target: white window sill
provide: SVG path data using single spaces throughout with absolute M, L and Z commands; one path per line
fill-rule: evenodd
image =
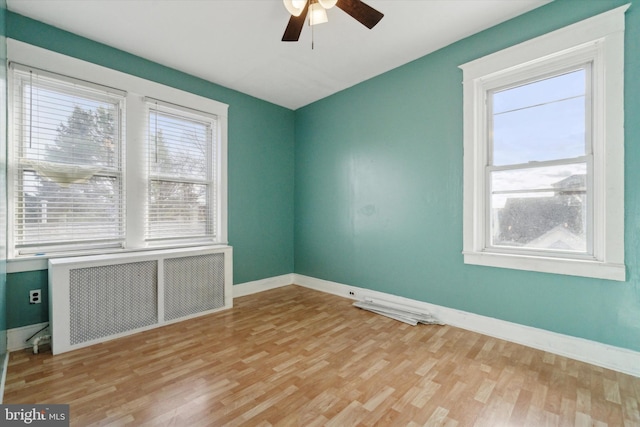
M 215 242 L 201 242 L 178 244 L 168 244 L 151 246 L 140 248 L 116 249 L 95 251 L 71 252 L 60 254 L 50 254 L 26 256 L 7 259 L 6 273 L 15 273 L 42 270 L 47 270 L 49 259 L 86 256 L 91 256 L 108 255 L 122 253 L 129 253 L 150 251 L 193 248 L 200 247 L 227 247 L 229 243 Z
M 469 264 L 494 267 L 550 273 L 585 277 L 619 281 L 626 281 L 626 269 L 624 264 L 618 264 L 589 260 L 544 257 L 486 252 L 463 252 L 465 264 Z

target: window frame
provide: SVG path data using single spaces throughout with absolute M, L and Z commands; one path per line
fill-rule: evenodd
M 8 180 L 9 220 L 8 236 L 15 254 L 30 256 L 47 250 L 54 251 L 72 250 L 76 248 L 105 248 L 122 247 L 125 236 L 124 197 L 123 173 L 124 165 L 122 155 L 124 128 L 122 121 L 126 93 L 112 88 L 27 66 L 11 61 L 9 68 L 10 81 L 8 86 L 10 91 L 8 99 L 11 107 L 9 113 L 11 117 L 9 133 L 11 142 L 8 146 L 9 159 Z M 17 211 L 25 209 L 24 192 L 17 189 L 23 188 L 24 173 L 29 170 L 36 174 L 36 167 L 25 160 L 25 137 L 23 133 L 26 129 L 22 116 L 16 118 L 14 102 L 20 102 L 21 107 L 24 106 L 24 89 L 26 72 L 34 72 L 38 74 L 37 80 L 30 83 L 49 92 L 53 91 L 70 96 L 78 96 L 95 101 L 110 102 L 117 106 L 117 130 L 115 135 L 118 157 L 113 167 L 103 167 L 92 176 L 114 179 L 119 188 L 118 207 L 119 211 L 117 228 L 119 233 L 109 238 L 92 239 L 91 242 L 85 240 L 81 243 L 66 243 L 62 241 L 40 245 L 22 240 L 22 244 L 18 247 L 18 226 L 22 226 L 24 233 L 26 228 L 25 223 L 17 221 Z M 15 83 L 20 79 L 20 85 Z M 18 108 L 24 113 L 24 108 Z
M 9 62 L 14 62 L 64 76 L 126 91 L 123 146 L 123 166 L 122 175 L 125 197 L 125 240 L 122 248 L 85 248 L 63 252 L 28 255 L 16 254 L 13 238 L 9 232 L 8 257 L 11 261 L 27 262 L 55 257 L 145 250 L 150 249 L 210 245 L 227 245 L 227 202 L 227 139 L 228 105 L 211 99 L 85 61 L 8 38 L 7 43 L 7 58 Z M 147 98 L 157 99 L 193 110 L 210 114 L 217 117 L 216 136 L 217 146 L 214 182 L 216 198 L 211 207 L 215 216 L 215 237 L 208 239 L 156 242 L 145 242 L 145 218 L 148 183 L 146 173 L 148 168 L 139 166 L 146 163 L 146 121 L 145 102 Z M 9 146 L 13 140 L 11 120 L 9 116 Z M 9 215 L 8 222 L 9 231 L 14 228 L 14 219 Z M 17 167 L 9 158 L 8 174 L 12 174 L 11 169 Z M 13 209 L 13 197 L 8 195 L 9 208 Z
M 630 5 L 626 5 L 462 65 L 463 74 L 464 118 L 463 261 L 468 264 L 626 281 L 626 271 L 624 263 L 624 106 L 623 102 L 624 36 L 624 14 Z M 488 219 L 490 188 L 487 170 L 489 166 L 489 150 L 487 94 L 499 87 L 542 77 L 558 71 L 576 66 L 581 63 L 591 63 L 592 85 L 592 173 L 591 177 L 592 199 L 592 256 L 576 256 L 569 254 L 501 248 L 497 250 L 490 246 Z
M 592 53 L 589 48 L 577 55 L 570 55 L 560 61 L 543 62 L 540 68 L 534 67 L 527 73 L 525 80 L 513 79 L 510 73 L 494 80 L 489 78 L 482 86 L 486 97 L 486 119 L 485 128 L 487 156 L 487 164 L 485 168 L 486 191 L 485 222 L 485 243 L 487 252 L 525 254 L 535 256 L 561 258 L 584 259 L 595 259 L 593 244 L 593 159 L 593 102 Z M 587 198 L 586 215 L 588 219 L 586 228 L 587 238 L 587 250 L 584 254 L 571 251 L 538 249 L 524 247 L 518 248 L 492 244 L 491 209 L 491 198 L 492 194 L 491 177 L 491 172 L 522 170 L 567 165 L 585 163 L 587 171 Z M 506 164 L 494 165 L 492 159 L 494 150 L 493 139 L 488 136 L 493 133 L 490 123 L 490 115 L 492 111 L 491 94 L 512 87 L 516 87 L 537 81 L 541 81 L 581 69 L 585 69 L 587 80 L 586 100 L 585 140 L 585 155 L 571 158 L 562 158 L 517 164 Z
M 147 162 L 147 180 L 149 187 L 147 194 L 145 240 L 149 245 L 157 245 L 166 242 L 197 241 L 206 241 L 214 238 L 217 231 L 215 210 L 217 189 L 216 184 L 216 171 L 218 167 L 215 163 L 219 155 L 218 150 L 218 142 L 214 133 L 217 126 L 218 118 L 210 114 L 150 98 L 146 98 L 145 103 L 145 111 L 148 117 L 146 121 L 148 127 L 151 114 L 172 116 L 182 120 L 195 122 L 206 126 L 207 150 L 205 157 L 206 163 L 206 176 L 198 178 L 191 176 L 174 176 L 160 172 L 154 175 L 151 169 L 152 148 L 151 137 L 152 129 L 148 128 L 146 132 Z M 207 188 L 206 193 L 208 209 L 205 235 L 189 237 L 168 237 L 152 236 L 149 223 L 151 186 L 152 181 L 158 181 L 198 185 L 203 185 Z

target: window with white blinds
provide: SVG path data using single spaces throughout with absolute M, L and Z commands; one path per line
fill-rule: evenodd
M 10 188 L 12 195 L 13 244 L 17 254 L 31 254 L 43 252 L 67 251 L 71 248 L 78 248 L 110 246 L 122 247 L 125 236 L 123 170 L 123 115 L 125 92 L 12 63 L 11 67 L 12 79 L 11 107 L 12 145 Z
M 210 240 L 215 237 L 215 222 L 214 207 L 216 198 L 214 181 L 217 126 L 216 116 L 155 100 L 147 99 L 148 124 L 147 129 L 148 177 L 148 198 L 146 214 L 146 240 L 192 240 L 200 238 Z
M 121 251 L 219 244 L 227 244 L 227 105 L 205 97 L 63 55 L 7 38 L 7 55 L 10 65 L 8 79 L 9 126 L 8 187 L 8 256 L 12 259 L 44 258 L 73 255 L 98 254 Z

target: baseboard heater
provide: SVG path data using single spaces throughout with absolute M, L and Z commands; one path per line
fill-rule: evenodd
M 437 317 L 427 312 L 424 312 L 412 307 L 408 307 L 385 301 L 374 301 L 370 299 L 366 300 L 353 302 L 353 306 L 387 317 L 415 326 L 419 323 L 423 324 L 444 325 Z
M 53 355 L 190 318 L 207 314 L 232 307 L 232 248 L 228 246 L 172 249 L 53 259 L 49 260 L 49 311 L 52 349 Z

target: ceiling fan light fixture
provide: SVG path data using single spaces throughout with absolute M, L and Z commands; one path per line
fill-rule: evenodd
M 328 22 L 328 19 L 326 11 L 321 4 L 316 2 L 310 5 L 309 20 L 310 25 L 315 25 L 324 23 Z
M 335 6 L 336 5 L 338 0 L 317 0 L 324 9 L 329 9 Z
M 300 15 L 304 9 L 307 0 L 283 0 L 284 5 L 288 12 L 293 16 L 300 16 Z
M 292 15 L 290 18 L 282 38 L 283 42 L 298 42 L 308 15 L 310 26 L 322 23 L 328 22 L 326 10 L 327 9 L 337 5 L 338 7 L 367 28 L 372 29 L 384 16 L 384 14 L 368 5 L 363 0 L 283 0 L 285 6 Z

